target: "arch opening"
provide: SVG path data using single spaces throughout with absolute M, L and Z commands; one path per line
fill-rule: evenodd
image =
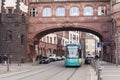
M 51 33 L 62 31 L 80 31 L 93 34 L 97 36 L 98 38 L 99 36 L 100 41 L 103 41 L 104 39 L 101 33 L 93 30 L 91 29 L 81 28 L 77 27 L 73 27 L 69 26 L 71 27 L 66 27 L 58 28 L 54 28 L 42 31 L 37 33 L 35 37 L 34 36 L 35 41 L 37 39 L 38 40 L 42 38 L 44 36 Z

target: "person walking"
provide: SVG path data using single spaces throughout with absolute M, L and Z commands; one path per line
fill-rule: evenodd
M 4 63 L 5 66 L 7 64 L 8 56 L 7 58 L 6 53 L 3 57 Z

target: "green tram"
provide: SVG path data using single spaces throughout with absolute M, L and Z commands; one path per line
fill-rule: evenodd
M 65 46 L 66 47 L 65 54 L 66 58 L 65 59 L 65 64 L 66 68 L 68 66 L 72 66 L 70 67 L 74 66 L 78 66 L 78 67 L 82 65 L 81 54 L 81 44 L 79 43 L 70 43 Z

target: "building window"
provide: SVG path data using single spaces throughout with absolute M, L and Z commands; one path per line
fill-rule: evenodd
M 45 37 L 44 36 L 42 41 L 47 42 Z
M 70 16 L 79 16 L 79 8 L 77 7 L 74 7 L 70 8 Z
M 22 22 L 26 23 L 25 22 L 25 16 L 26 15 L 22 14 Z
M 25 43 L 25 36 L 23 35 L 21 35 L 21 45 L 24 45 Z
M 12 31 L 8 30 L 6 36 L 6 41 L 11 42 L 13 39 L 12 34 L 14 33 Z
M 102 6 L 98 7 L 98 14 L 99 16 L 103 16 L 107 15 L 107 10 L 105 6 Z
M 73 33 L 73 40 L 76 40 L 76 37 Z
M 50 43 L 52 43 L 52 37 L 50 37 Z
M 63 43 L 64 46 L 64 38 L 62 43 Z
M 44 17 L 48 17 L 52 16 L 52 9 L 48 7 L 44 8 L 43 11 L 42 16 Z
M 49 37 L 47 35 L 47 43 L 49 43 Z
M 70 40 L 72 40 L 72 34 L 70 34 Z
M 76 38 L 77 42 L 79 40 L 77 35 Z
M 54 37 L 54 44 L 56 44 L 56 37 Z
M 57 8 L 56 12 L 56 16 L 65 16 L 65 8 L 64 7 L 60 7 L 58 8 Z
M 9 18 L 12 17 L 12 9 L 8 9 L 8 16 Z
M 31 8 L 30 11 L 30 16 L 33 17 L 37 17 L 38 15 L 38 8 Z
M 84 9 L 84 16 L 93 16 L 93 7 L 89 6 L 86 6 Z

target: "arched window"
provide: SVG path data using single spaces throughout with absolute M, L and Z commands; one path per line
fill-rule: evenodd
M 65 8 L 63 7 L 58 7 L 56 11 L 56 16 L 65 16 Z
M 98 14 L 99 16 L 103 16 L 107 15 L 107 11 L 105 6 L 102 6 L 98 7 Z
M 56 41 L 56 37 L 54 37 L 54 44 L 58 43 Z
M 47 35 L 47 43 L 49 43 L 49 37 Z
M 48 17 L 52 16 L 52 9 L 48 7 L 47 7 L 43 9 L 43 15 L 42 13 L 43 17 Z
M 92 16 L 93 14 L 93 8 L 90 6 L 86 6 L 84 9 L 84 16 Z
M 70 8 L 70 16 L 79 16 L 79 8 L 77 7 L 74 7 Z
M 52 45 L 52 37 L 50 37 L 50 42 Z

